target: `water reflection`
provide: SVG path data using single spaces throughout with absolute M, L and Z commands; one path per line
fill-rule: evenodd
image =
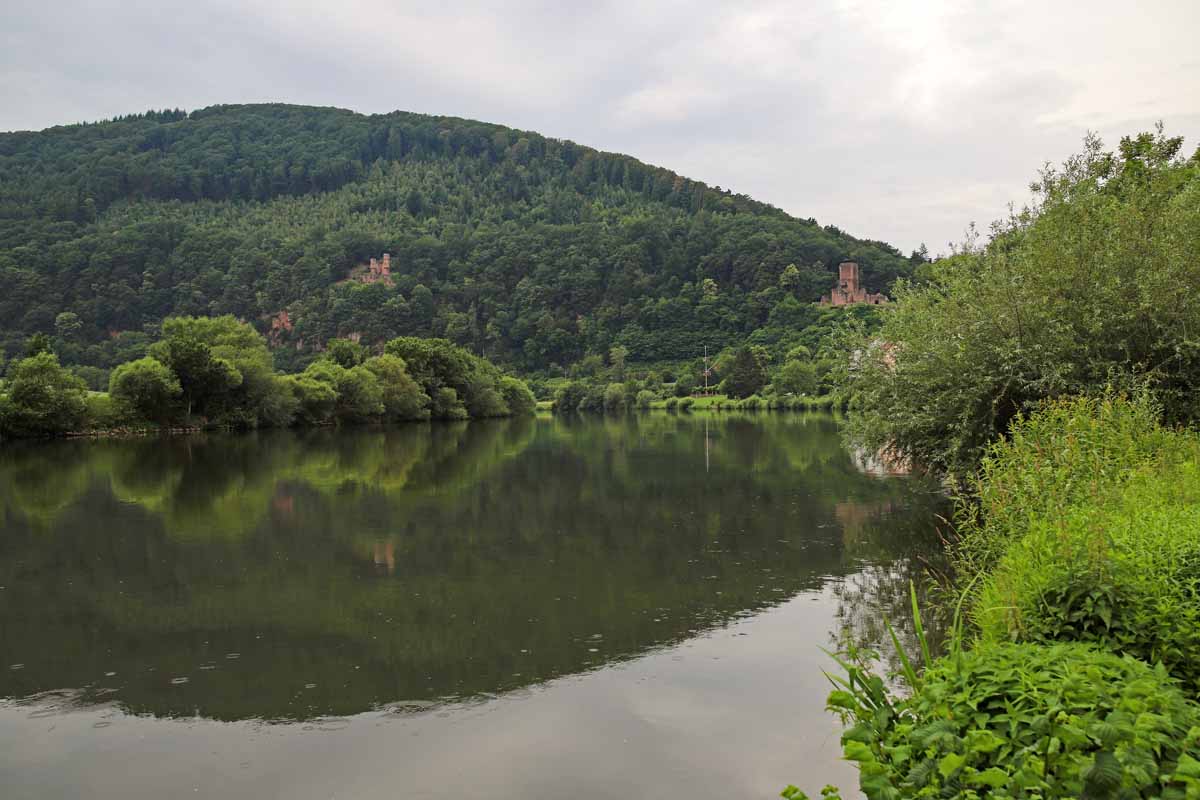
M 519 420 L 363 430 L 199 436 L 160 440 L 69 442 L 12 447 L 0 450 L 0 654 L 0 696 L 71 706 L 113 703 L 132 713 L 228 720 L 310 720 L 377 709 L 422 710 L 446 700 L 485 697 L 626 660 L 826 584 L 832 576 L 871 574 L 891 588 L 842 594 L 843 623 L 869 636 L 876 603 L 916 568 L 936 502 L 902 481 L 881 480 L 856 470 L 828 416 L 651 416 L 579 420 Z

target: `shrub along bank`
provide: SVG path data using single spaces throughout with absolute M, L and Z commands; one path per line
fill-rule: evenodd
M 1058 402 L 1031 420 L 1015 425 L 1013 440 L 995 447 L 981 478 L 982 493 L 995 510 L 981 522 L 969 522 L 963 548 L 964 564 L 996 564 L 983 573 L 972 613 L 984 641 L 1085 641 L 1165 667 L 1195 696 L 1200 696 L 1200 435 L 1161 429 L 1149 404 L 1107 399 Z M 1022 498 L 1025 512 L 1018 516 L 995 509 L 1005 496 L 1031 494 L 1041 488 L 1044 492 L 1038 500 Z
M 843 738 L 845 756 L 859 764 L 861 788 L 870 799 L 925 797 L 1053 798 L 1200 798 L 1200 582 L 1200 434 L 1160 427 L 1160 410 L 1149 401 L 1111 397 L 1053 401 L 1028 418 L 1016 418 L 1009 439 L 990 448 L 977 481 L 978 505 L 960 510 L 961 540 L 956 550 L 959 571 L 969 588 L 963 600 L 974 633 L 972 649 L 963 651 L 964 631 L 951 638 L 951 653 L 933 661 L 924 653 L 925 672 L 905 668 L 908 697 L 894 697 L 882 679 L 853 662 L 828 702 L 850 725 Z
M 265 340 L 249 325 L 228 316 L 215 318 L 183 317 L 164 320 L 161 338 L 150 347 L 147 356 L 120 365 L 111 372 L 108 394 L 87 391 L 84 381 L 63 367 L 44 341 L 33 340 L 25 357 L 12 365 L 0 396 L 0 434 L 6 437 L 37 437 L 98 430 L 213 427 L 250 428 L 435 419 L 464 419 L 533 413 L 535 400 L 527 386 L 486 361 L 443 339 L 394 338 L 378 356 L 350 340 L 333 340 L 320 358 L 296 375 L 277 374 Z

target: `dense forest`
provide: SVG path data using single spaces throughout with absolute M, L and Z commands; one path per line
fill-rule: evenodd
M 581 359 L 624 348 L 631 362 L 684 361 L 748 341 L 783 352 L 797 342 L 784 341 L 818 320 L 816 301 L 831 285 L 838 260 L 856 258 L 870 291 L 884 290 L 924 260 L 866 240 L 624 156 L 487 123 L 398 112 L 368 116 L 342 110 L 281 105 L 251 105 L 144 113 L 103 122 L 0 135 L 0 327 L 7 356 L 18 354 L 30 334 L 47 334 L 64 363 L 78 365 L 95 389 L 107 385 L 104 371 L 145 354 L 165 317 L 234 315 L 267 334 L 280 369 L 302 370 L 332 338 L 349 337 L 374 346 L 398 336 L 443 337 L 478 354 L 526 373 L 559 374 Z M 389 276 L 365 274 L 369 259 L 391 255 Z

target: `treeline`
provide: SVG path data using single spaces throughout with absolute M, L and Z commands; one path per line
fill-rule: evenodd
M 441 339 L 395 338 L 375 354 L 351 339 L 334 340 L 301 374 L 277 374 L 266 340 L 248 324 L 226 315 L 218 318 L 178 317 L 163 321 L 160 338 L 149 346 L 147 356 L 121 364 L 112 371 L 107 393 L 89 391 L 83 379 L 63 366 L 45 336 L 31 338 L 26 355 L 11 365 L 0 396 L 0 435 L 7 437 L 42 437 L 92 430 L 211 427 L 247 428 L 439 419 L 465 419 L 530 414 L 536 402 L 525 382 L 504 374 L 489 362 Z
M 848 331 L 878 330 L 884 310 L 877 306 L 863 305 L 845 309 L 819 309 L 813 323 L 797 330 L 779 326 L 760 330 L 746 343 L 717 351 L 706 363 L 705 358 L 635 368 L 629 364 L 630 350 L 618 344 L 610 349 L 606 358 L 592 354 L 571 367 L 566 378 L 534 380 L 533 385 L 539 396 L 553 397 L 556 412 L 619 412 L 631 409 L 656 407 L 662 403 L 689 409 L 695 396 L 719 395 L 719 399 L 705 406 L 714 408 L 791 409 L 833 404 L 839 365 L 850 356 L 843 348 Z
M 298 372 L 332 339 L 354 336 L 374 346 L 399 336 L 440 337 L 528 373 L 562 377 L 581 359 L 623 346 L 634 362 L 680 361 L 747 341 L 772 346 L 782 333 L 818 324 L 821 311 L 810 304 L 830 289 L 839 259 L 857 258 L 869 288 L 881 291 L 925 261 L 919 252 L 908 258 L 885 244 L 853 238 L 840 231 L 623 156 L 485 123 L 401 113 L 367 116 L 331 109 L 267 105 L 220 106 L 187 114 L 164 112 L 0 137 L 0 326 L 7 355 L 17 355 L 29 334 L 46 333 L 66 362 L 91 366 L 96 387 L 116 364 L 144 356 L 156 325 L 165 317 L 234 315 L 269 333 L 283 368 Z M 387 251 L 392 257 L 392 282 L 361 283 L 358 267 Z M 290 322 L 271 327 L 283 310 Z
M 894 303 L 878 331 L 861 331 L 845 347 L 860 354 L 841 376 L 858 412 L 852 418 L 853 433 L 866 444 L 891 447 L 928 466 L 967 476 L 975 470 L 988 445 L 1004 434 L 1013 420 L 1036 409 L 1043 400 L 1073 395 L 1096 396 L 1111 388 L 1129 392 L 1150 391 L 1162 407 L 1165 423 L 1190 424 L 1200 420 L 1200 232 L 1200 153 L 1182 156 L 1182 140 L 1158 132 L 1124 139 L 1117 153 L 1105 152 L 1098 140 L 1088 139 L 1085 151 L 1057 169 L 1047 168 L 1037 181 L 1037 203 L 997 225 L 986 247 L 968 243 L 959 254 L 921 267 L 918 281 L 898 284 Z
M 842 738 L 845 756 L 859 764 L 861 790 L 872 800 L 906 797 L 1199 797 L 1200 780 L 1200 435 L 1186 429 L 1200 421 L 1200 261 L 1200 154 L 1181 156 L 1181 140 L 1158 133 L 1125 138 L 1114 154 L 1089 138 L 1084 153 L 1041 175 L 1036 205 L 997 225 L 990 241 L 920 270 L 921 283 L 899 287 L 897 303 L 876 333 L 848 337 L 853 354 L 840 376 L 852 402 L 852 435 L 957 478 L 960 493 L 952 551 L 960 594 L 946 653 L 934 653 L 918 621 L 919 653 L 900 653 L 906 695 L 893 693 L 863 653 L 846 653 L 845 674 L 828 701 L 849 726 Z M 804 793 L 790 786 L 784 796 L 798 799 Z

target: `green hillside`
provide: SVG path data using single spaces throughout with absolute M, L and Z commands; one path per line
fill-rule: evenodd
M 150 113 L 29 133 L 0 133 L 0 344 L 11 358 L 33 332 L 47 333 L 65 362 L 106 368 L 140 355 L 166 315 L 236 315 L 269 334 L 281 368 L 297 368 L 328 338 L 358 334 L 369 345 L 402 335 L 441 336 L 517 369 L 541 372 L 623 344 L 631 361 L 681 360 L 747 340 L 771 345 L 781 329 L 801 329 L 818 315 L 811 303 L 828 289 L 840 258 L 857 259 L 869 289 L 878 292 L 914 265 L 887 244 L 856 239 L 841 231 L 624 156 L 487 123 L 398 112 L 381 115 L 286 105 L 248 105 Z M 366 262 L 387 252 L 392 257 L 390 281 L 363 282 Z

